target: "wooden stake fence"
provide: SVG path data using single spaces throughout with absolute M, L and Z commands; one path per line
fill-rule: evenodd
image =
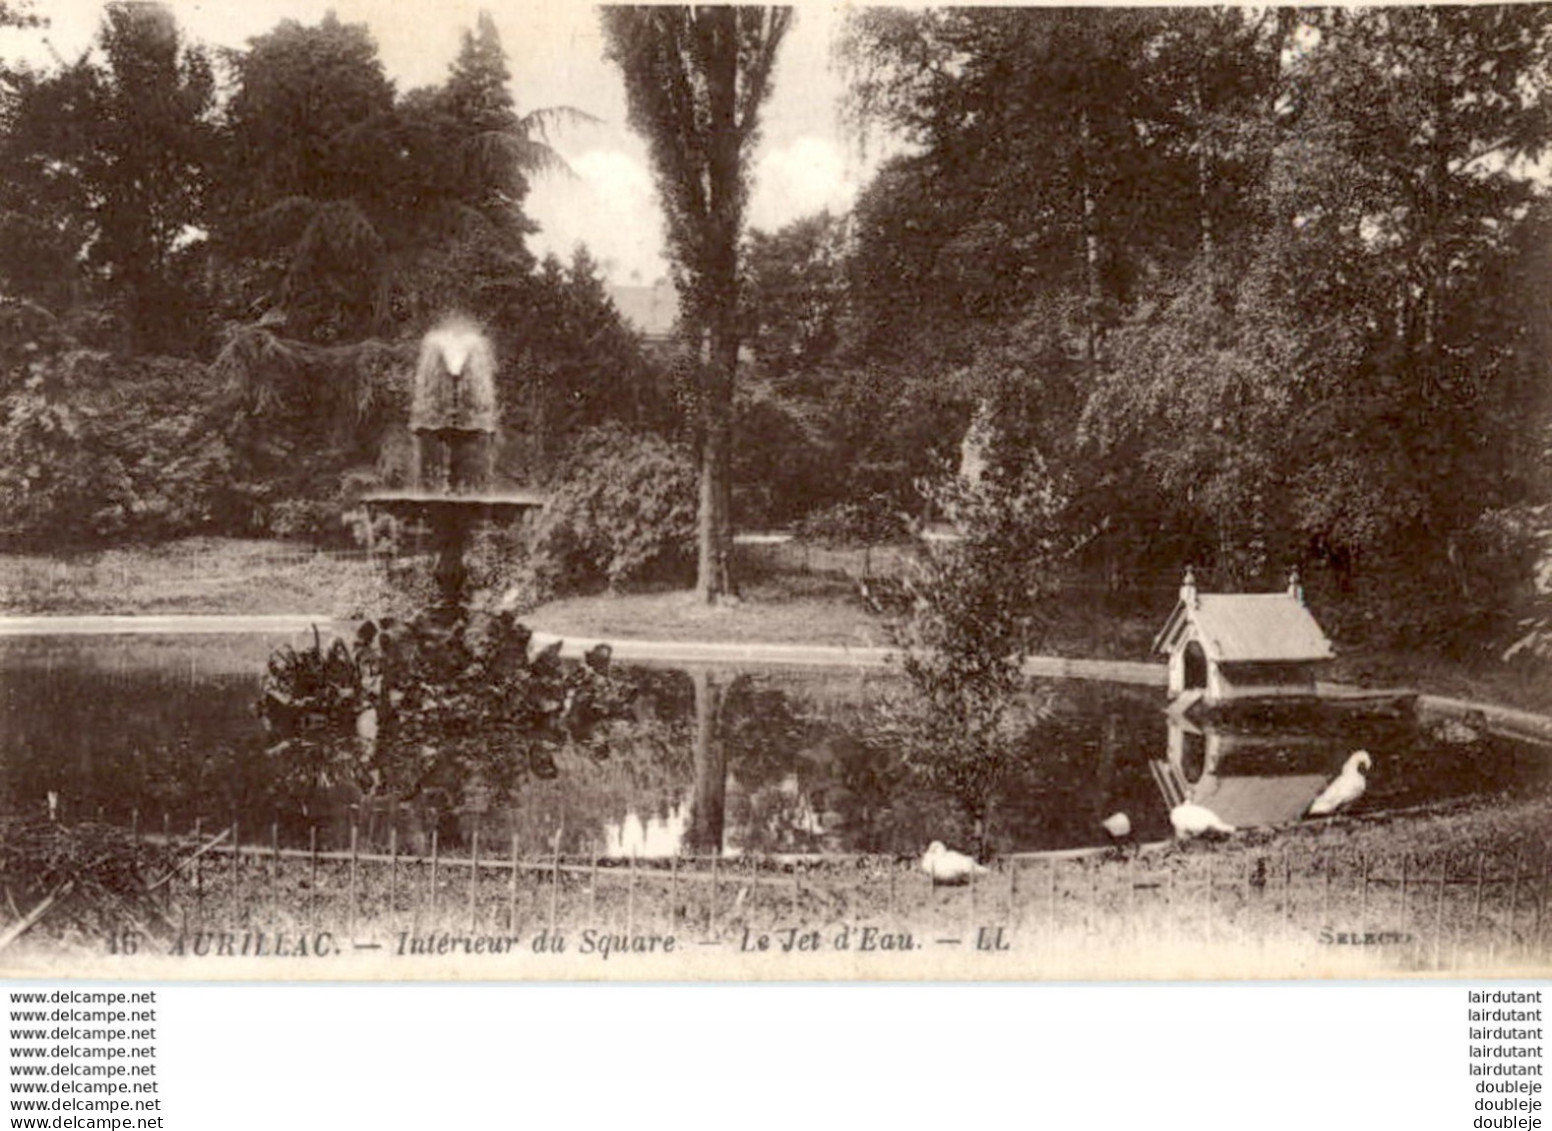
M 348 826 L 348 848 L 324 848 L 317 827 L 309 825 L 305 849 L 283 846 L 278 821 L 270 823 L 266 844 L 243 844 L 235 821 L 212 840 L 196 820 L 194 838 L 143 834 L 133 816 L 133 838 L 187 848 L 180 865 L 158 882 L 192 922 L 229 927 L 302 915 L 317 928 L 340 922 L 353 932 L 403 922 L 438 928 L 444 914 L 475 932 L 485 923 L 484 908 L 506 885 L 506 928 L 516 934 L 526 900 L 552 932 L 623 921 L 624 930 L 682 932 L 689 923 L 714 940 L 726 920 L 771 928 L 830 926 L 836 905 L 852 908 L 856 923 L 891 929 L 928 921 L 970 943 L 979 927 L 1001 927 L 1015 948 L 1037 945 L 1055 956 L 1086 948 L 1194 944 L 1231 947 L 1278 944 L 1361 947 L 1399 968 L 1445 970 L 1546 961 L 1551 852 L 1546 844 L 1508 846 L 1494 853 L 1474 850 L 1343 856 L 1277 846 L 1264 853 L 1227 851 L 1215 846 L 1133 854 L 1130 858 L 1011 857 L 967 888 L 934 889 L 909 860 L 869 858 L 726 860 L 719 856 L 611 860 L 595 851 L 565 857 L 554 844 L 543 855 L 525 856 L 515 830 L 506 856 L 489 857 L 482 837 L 471 834 L 466 853 L 448 855 L 436 829 L 429 833 L 429 855 L 406 853 L 392 824 L 386 832 L 386 852 L 365 848 L 357 821 Z M 442 906 L 443 873 L 468 868 L 465 898 Z M 306 899 L 287 908 L 287 892 L 301 892 L 286 876 L 306 877 Z M 733 872 L 734 907 L 723 909 L 729 869 Z M 1044 863 L 1044 882 L 1026 875 L 1033 859 Z M 854 888 L 855 896 L 835 901 L 826 892 Z M 400 868 L 429 875 L 406 883 Z M 1327 951 L 1347 958 L 1359 950 Z

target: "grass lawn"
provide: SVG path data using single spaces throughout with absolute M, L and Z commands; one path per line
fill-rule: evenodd
M 385 565 L 357 555 L 322 554 L 277 541 L 189 539 L 157 546 L 121 548 L 66 557 L 0 555 L 0 615 L 307 614 L 348 619 L 371 615 L 398 604 L 388 584 Z M 743 561 L 741 599 L 727 605 L 708 608 L 687 591 L 662 591 L 569 597 L 546 603 L 523 616 L 534 627 L 566 637 L 878 647 L 892 643 L 888 622 L 864 609 L 849 574 L 861 573 L 861 555 L 828 552 L 808 565 L 824 572 L 795 572 L 786 559 Z M 1329 674 L 1332 679 L 1373 687 L 1400 686 L 1552 713 L 1552 675 L 1545 665 L 1499 663 L 1487 652 L 1468 660 L 1452 659 L 1422 650 L 1378 650 L 1338 643 L 1339 657 Z M 1045 653 L 1067 657 L 1149 660 L 1152 637 L 1165 615 L 1117 618 L 1077 601 L 1062 606 L 1046 634 Z
M 741 599 L 725 605 L 709 606 L 688 591 L 570 597 L 545 603 L 524 618 L 533 627 L 558 634 L 595 638 L 627 638 L 724 643 L 765 643 L 879 647 L 891 644 L 888 623 L 863 608 L 852 590 L 842 582 L 820 578 L 786 578 L 745 586 Z
M 0 554 L 0 615 L 137 615 L 164 614 L 254 615 L 290 613 L 349 618 L 363 615 L 387 595 L 382 568 L 357 555 L 321 554 L 278 541 L 192 538 L 155 546 L 118 548 L 59 557 Z

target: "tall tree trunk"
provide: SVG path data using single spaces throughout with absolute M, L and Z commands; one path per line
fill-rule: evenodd
M 728 564 L 731 527 L 728 514 L 730 455 L 730 413 L 718 412 L 709 408 L 701 451 L 699 486 L 698 527 L 697 597 L 709 604 L 714 604 L 732 589 Z M 707 390 L 715 395 L 718 390 Z
M 692 852 L 720 855 L 723 847 L 725 822 L 726 750 L 720 734 L 720 716 L 725 690 L 712 673 L 700 670 L 693 673 L 695 724 L 693 739 L 694 783 L 690 817 L 686 840 Z
M 745 158 L 757 135 L 758 111 L 767 97 L 777 50 L 791 22 L 792 9 L 720 6 L 619 6 L 604 6 L 602 14 L 608 56 L 622 64 L 632 127 L 649 139 L 655 175 L 664 201 L 670 251 L 682 273 L 681 307 L 689 322 L 709 335 L 709 348 L 698 369 L 700 456 L 697 595 L 710 604 L 730 593 L 730 466 L 733 392 L 738 357 L 739 239 L 743 224 Z
M 737 124 L 737 91 L 738 53 L 730 47 L 736 40 L 736 14 L 731 8 L 715 11 L 716 30 L 729 49 L 714 52 L 707 66 L 706 77 L 711 121 L 708 188 L 707 248 L 702 279 L 702 302 L 710 337 L 708 364 L 703 367 L 703 441 L 699 500 L 697 596 L 710 605 L 732 591 L 729 563 L 731 546 L 730 479 L 733 394 L 739 349 L 738 312 L 738 244 L 742 209 L 741 142 Z

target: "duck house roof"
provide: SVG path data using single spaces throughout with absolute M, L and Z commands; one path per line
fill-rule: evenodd
M 1155 651 L 1169 654 L 1182 646 L 1192 631 L 1210 659 L 1220 663 L 1266 662 L 1277 663 L 1317 661 L 1334 658 L 1333 646 L 1303 603 L 1288 593 L 1262 594 L 1201 594 L 1179 601 L 1155 641 Z

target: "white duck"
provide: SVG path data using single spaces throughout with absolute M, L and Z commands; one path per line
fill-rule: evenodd
M 967 883 L 972 876 L 986 873 L 987 869 L 967 855 L 949 850 L 942 842 L 935 841 L 929 846 L 920 863 L 921 869 L 931 877 L 934 885 L 953 885 Z
M 1125 812 L 1116 812 L 1101 822 L 1102 826 L 1112 838 L 1121 839 L 1130 835 L 1132 827 L 1129 817 Z
M 1356 801 L 1364 793 L 1367 783 L 1364 774 L 1372 765 L 1372 758 L 1366 750 L 1358 750 L 1347 759 L 1341 772 L 1310 805 L 1307 815 L 1316 816 L 1329 814 Z
M 1223 834 L 1231 834 L 1236 831 L 1235 827 L 1226 823 L 1212 811 L 1203 806 L 1188 801 L 1173 808 L 1170 812 L 1170 821 L 1177 837 L 1186 839 L 1212 832 Z

